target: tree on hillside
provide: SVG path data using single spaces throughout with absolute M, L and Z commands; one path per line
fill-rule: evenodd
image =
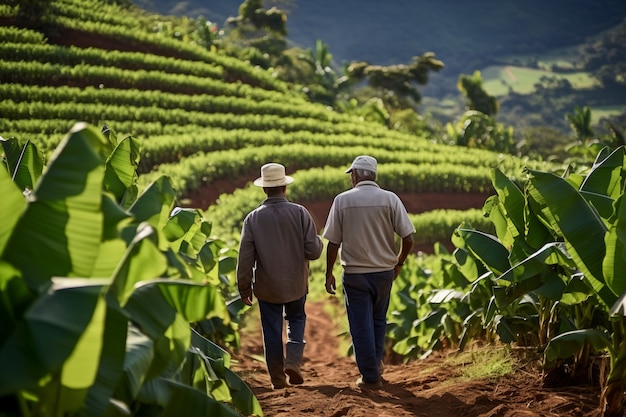
M 287 28 L 286 24 L 287 16 L 283 11 L 275 7 L 268 9 L 263 8 L 263 0 L 246 0 L 239 6 L 239 16 L 231 17 L 226 20 L 226 27 L 232 28 L 225 34 L 225 40 L 222 44 L 224 49 L 228 53 L 249 61 L 254 65 L 258 65 L 265 68 L 272 66 L 272 62 L 284 52 L 287 46 L 286 42 Z
M 591 108 L 587 106 L 583 108 L 576 106 L 575 110 L 573 114 L 567 114 L 566 118 L 570 126 L 575 133 L 577 141 L 585 142 L 589 141 L 595 134 L 591 126 Z
M 469 76 L 464 74 L 460 75 L 457 86 L 466 99 L 466 104 L 469 110 L 475 110 L 489 116 L 493 116 L 498 112 L 499 108 L 496 97 L 489 95 L 484 89 L 482 85 L 482 77 L 480 71 L 475 71 L 472 76 Z
M 428 76 L 431 71 L 440 71 L 444 66 L 443 62 L 436 59 L 434 53 L 429 52 L 419 56 L 414 56 L 409 65 L 402 64 L 386 66 L 372 65 L 363 61 L 351 63 L 346 69 L 346 75 L 352 84 L 365 82 L 371 87 L 379 92 L 381 97 L 388 108 L 397 109 L 415 108 L 422 98 L 415 85 L 425 85 L 428 81 Z
M 582 162 L 592 162 L 599 151 L 606 147 L 614 150 L 625 145 L 625 138 L 624 131 L 619 128 L 616 124 L 609 123 L 609 131 L 605 134 L 597 134 L 592 127 L 592 111 L 590 107 L 586 106 L 582 108 L 576 105 L 574 113 L 566 114 L 566 118 L 575 135 L 575 142 L 570 144 L 567 150 L 574 160 Z
M 498 103 L 496 98 L 487 94 L 482 85 L 482 79 L 480 71 L 475 71 L 472 76 L 460 75 L 457 87 L 466 99 L 467 110 L 456 123 L 448 123 L 443 141 L 448 143 L 471 148 L 477 148 L 513 154 L 517 153 L 513 127 L 504 125 L 496 121 L 494 117 L 498 110 Z

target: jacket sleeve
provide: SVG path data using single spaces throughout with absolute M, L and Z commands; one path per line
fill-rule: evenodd
M 304 248 L 305 258 L 309 260 L 314 260 L 320 258 L 323 248 L 323 243 L 320 236 L 317 235 L 316 225 L 315 224 L 312 217 L 306 208 L 303 207 L 302 214 L 304 237 Z
M 238 290 L 243 300 L 244 299 L 252 295 L 252 287 L 253 269 L 255 265 L 256 253 L 253 237 L 246 218 L 243 225 L 241 235 L 236 272 Z

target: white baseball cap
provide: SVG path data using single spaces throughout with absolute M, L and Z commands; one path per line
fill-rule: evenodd
M 351 173 L 355 169 L 362 169 L 371 171 L 375 173 L 377 172 L 377 160 L 371 156 L 365 155 L 360 155 L 355 158 L 351 165 L 349 169 L 344 172 L 347 173 Z

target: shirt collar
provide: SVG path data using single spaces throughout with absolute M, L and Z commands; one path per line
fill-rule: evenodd
M 262 204 L 265 205 L 278 203 L 283 202 L 288 202 L 287 198 L 285 197 L 269 197 L 265 199 Z
M 370 180 L 363 180 L 356 184 L 355 189 L 356 187 L 365 186 L 374 186 L 378 188 L 380 188 L 378 184 L 374 181 Z

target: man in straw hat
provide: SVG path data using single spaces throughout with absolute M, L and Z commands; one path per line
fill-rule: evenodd
M 252 305 L 253 292 L 258 300 L 267 369 L 274 389 L 287 387 L 287 375 L 291 384 L 302 384 L 304 380 L 300 369 L 305 344 L 304 335 L 306 318 L 305 309 L 306 296 L 308 292 L 309 260 L 319 259 L 323 246 L 312 217 L 305 207 L 288 201 L 286 197 L 286 186 L 294 181 L 293 177 L 285 175 L 285 167 L 277 163 L 269 163 L 261 166 L 261 176 L 254 181 L 254 185 L 262 187 L 267 197 L 260 206 L 246 216 L 243 223 L 236 274 L 239 292 L 244 303 Z M 283 317 L 287 327 L 287 341 L 285 350 L 283 344 Z
M 413 235 L 415 229 L 400 198 L 393 192 L 381 189 L 376 182 L 377 174 L 377 160 L 371 156 L 363 155 L 356 157 L 346 173 L 350 173 L 353 188 L 336 196 L 330 209 L 323 237 L 328 240 L 326 260 L 326 291 L 335 295 L 336 285 L 333 269 L 340 247 L 343 272 L 343 289 L 350 332 L 357 366 L 361 375 L 355 383 L 359 388 L 376 389 L 382 385 L 384 342 L 386 331 L 386 317 L 393 280 L 397 277 L 413 245 Z M 399 252 L 395 241 L 396 235 L 402 238 Z

